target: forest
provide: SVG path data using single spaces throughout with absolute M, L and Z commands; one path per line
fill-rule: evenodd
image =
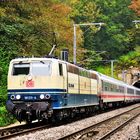
M 0 127 L 14 122 L 15 121 L 7 112 L 5 108 L 5 104 L 7 97 L 7 75 L 9 63 L 11 59 L 18 57 L 43 57 L 48 55 L 53 45 L 57 45 L 54 53 L 59 59 L 61 50 L 67 48 L 69 51 L 69 61 L 72 62 L 73 60 L 73 37 L 74 29 L 73 25 L 77 23 L 76 31 L 77 63 L 84 67 L 88 69 L 93 69 L 101 72 L 105 74 L 110 76 L 110 60 L 117 60 L 117 63 L 115 63 L 115 76 L 117 79 L 117 73 L 132 66 L 139 67 L 140 61 L 140 24 L 135 24 L 133 21 L 140 19 L 140 0 L 103 0 L 105 1 L 97 0 L 12 0 L 1 0 L 0 3 Z M 96 25 L 94 26 L 78 26 L 78 24 L 87 23 L 99 23 L 101 22 L 105 24 L 101 27 Z M 106 63 L 101 60 L 108 60 Z

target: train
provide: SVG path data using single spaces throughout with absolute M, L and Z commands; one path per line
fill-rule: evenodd
M 53 58 L 40 58 L 34 57 L 32 58 L 18 58 L 11 60 L 9 67 L 8 76 L 8 98 L 6 103 L 6 107 L 9 112 L 15 116 L 18 121 L 26 121 L 28 124 L 35 120 L 50 120 L 48 121 L 57 120 L 61 120 L 65 118 L 72 118 L 78 114 L 89 114 L 96 111 L 100 109 L 108 108 L 112 106 L 118 106 L 124 104 L 132 102 L 140 102 L 140 89 L 125 83 L 124 82 L 110 77 L 93 70 L 87 70 L 83 68 L 68 62 L 59 59 Z

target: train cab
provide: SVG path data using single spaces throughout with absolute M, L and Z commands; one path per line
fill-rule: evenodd
M 8 111 L 13 112 L 13 110 L 15 114 L 22 114 L 18 112 L 24 112 L 24 115 L 25 114 L 29 112 L 29 114 L 34 114 L 31 112 L 36 112 L 38 109 L 41 113 L 41 111 L 45 111 L 51 108 L 59 106 L 63 106 L 63 102 L 61 102 L 63 97 L 64 96 L 59 96 L 61 92 L 62 93 L 66 93 L 67 91 L 67 72 L 66 65 L 63 61 L 59 61 L 55 59 L 49 58 L 18 58 L 20 59 L 15 59 L 11 61 L 9 68 L 8 77 L 8 96 L 7 107 Z M 33 113 L 36 114 L 38 113 Z

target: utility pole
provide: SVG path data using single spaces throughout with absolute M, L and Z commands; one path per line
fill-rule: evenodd
M 73 63 L 76 64 L 76 26 L 78 25 L 74 24 L 74 40 L 73 53 Z
M 111 62 L 111 77 L 114 77 L 114 62 L 118 60 L 110 60 Z
M 76 24 L 72 25 L 74 26 L 74 38 L 73 51 L 73 63 L 76 64 L 76 48 L 77 50 L 76 43 L 76 27 L 79 26 L 94 26 L 92 25 L 96 26 L 94 25 L 99 25 L 100 28 L 103 24 L 104 26 L 104 23 L 84 23 L 82 24 Z

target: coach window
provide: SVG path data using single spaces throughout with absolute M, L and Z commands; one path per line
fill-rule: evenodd
M 62 64 L 59 64 L 59 75 L 62 76 L 63 76 L 63 68 Z
M 106 88 L 105 86 L 105 91 L 109 91 L 107 86 Z
M 134 94 L 134 90 L 130 88 L 127 88 L 128 95 L 129 94 Z
M 140 91 L 136 91 L 136 95 L 140 95 Z
M 124 94 L 124 87 L 120 86 L 119 87 L 119 92 L 123 92 Z

